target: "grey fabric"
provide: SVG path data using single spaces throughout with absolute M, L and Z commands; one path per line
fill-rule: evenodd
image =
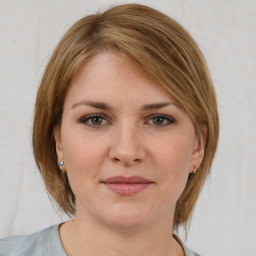
M 54 256 L 67 256 L 62 246 L 59 235 L 58 230 L 59 225 L 55 225 L 45 229 L 41 231 L 28 236 L 15 236 L 7 238 L 0 239 L 0 256 Z
M 200 255 L 196 253 L 187 247 L 184 243 L 180 241 L 181 244 L 185 252 L 185 256 L 200 256 Z
M 47 228 L 43 230 L 28 236 L 16 236 L 0 239 L 0 256 L 67 256 L 62 246 L 59 235 L 58 230 L 59 224 Z M 188 248 L 179 240 L 184 249 L 186 256 L 200 256 Z

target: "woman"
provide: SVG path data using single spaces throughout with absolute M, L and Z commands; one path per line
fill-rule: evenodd
M 33 133 L 33 144 L 35 160 L 44 180 L 47 191 L 55 200 L 63 211 L 74 218 L 70 221 L 49 228 L 29 236 L 12 237 L 0 240 L 0 255 L 156 255 L 198 255 L 186 247 L 173 232 L 182 226 L 187 228 L 196 201 L 210 169 L 217 145 L 218 137 L 218 117 L 215 93 L 204 58 L 196 43 L 180 25 L 165 15 L 151 8 L 135 4 L 116 6 L 104 12 L 85 17 L 72 26 L 60 41 L 47 66 L 37 95 Z

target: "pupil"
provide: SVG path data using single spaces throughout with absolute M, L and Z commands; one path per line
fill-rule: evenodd
M 154 124 L 159 125 L 161 125 L 163 122 L 163 118 L 158 117 L 153 120 Z
M 102 118 L 96 117 L 92 119 L 92 122 L 94 125 L 98 125 L 102 123 Z

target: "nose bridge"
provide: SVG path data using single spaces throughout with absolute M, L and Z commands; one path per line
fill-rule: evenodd
M 133 165 L 138 163 L 142 161 L 145 156 L 145 151 L 143 145 L 142 139 L 140 135 L 140 128 L 135 124 L 137 123 L 127 119 L 120 122 L 115 128 L 112 139 L 112 143 L 110 151 L 110 157 L 113 161 L 121 163 L 125 165 Z

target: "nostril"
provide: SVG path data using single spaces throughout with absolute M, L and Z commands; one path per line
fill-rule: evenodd
M 140 162 L 140 159 L 138 158 L 131 160 L 133 159 L 127 160 L 129 159 L 124 159 L 116 157 L 112 159 L 114 160 L 113 161 L 117 163 L 122 162 L 125 164 L 129 164 L 136 163 Z

